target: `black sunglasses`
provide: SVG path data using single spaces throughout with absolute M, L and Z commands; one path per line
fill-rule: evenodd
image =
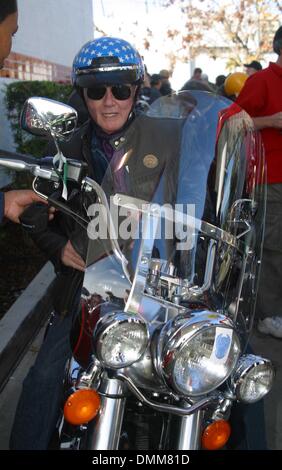
M 97 85 L 95 86 L 87 89 L 87 97 L 93 100 L 100 100 L 105 96 L 107 88 L 111 88 L 111 91 L 115 99 L 120 100 L 127 100 L 131 95 L 131 87 L 127 85 L 114 85 L 110 86 L 104 85 Z

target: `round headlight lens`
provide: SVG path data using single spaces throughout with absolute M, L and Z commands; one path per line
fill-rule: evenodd
M 193 396 L 205 394 L 218 387 L 231 373 L 237 361 L 240 352 L 239 341 L 232 329 L 222 328 L 210 328 L 201 332 L 191 339 L 181 350 L 175 362 L 174 373 L 174 380 L 176 387 L 179 392 Z
M 253 403 L 263 398 L 271 389 L 275 375 L 273 367 L 270 361 L 250 355 L 250 356 L 245 357 L 245 361 L 253 358 L 253 364 L 249 363 L 247 368 L 244 369 L 241 363 L 239 367 L 239 372 L 237 375 L 235 387 L 235 391 L 237 399 L 246 403 Z
M 208 311 L 197 311 L 187 318 L 179 316 L 165 325 L 160 335 L 160 344 L 157 357 L 157 366 L 167 384 L 178 393 L 192 397 L 210 393 L 225 381 L 233 371 L 240 355 L 240 340 L 233 326 L 232 321 L 222 314 Z
M 108 367 L 117 368 L 127 367 L 140 359 L 144 352 L 147 346 L 149 336 L 146 324 L 139 318 L 133 315 L 129 315 L 124 313 L 119 313 L 114 315 L 110 315 L 107 320 L 103 322 L 101 329 L 98 328 L 95 337 L 95 348 L 98 359 Z

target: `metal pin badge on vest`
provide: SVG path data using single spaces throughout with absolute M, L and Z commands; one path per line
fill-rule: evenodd
M 143 158 L 143 162 L 144 166 L 148 168 L 153 169 L 157 167 L 159 163 L 159 159 L 154 155 L 152 154 L 148 154 Z

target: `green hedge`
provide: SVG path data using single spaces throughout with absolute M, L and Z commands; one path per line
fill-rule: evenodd
M 17 152 L 24 153 L 36 156 L 43 156 L 44 150 L 46 146 L 46 140 L 31 135 L 26 132 L 21 130 L 19 126 L 19 118 L 23 105 L 27 98 L 34 96 L 42 96 L 62 102 L 67 103 L 72 90 L 72 86 L 48 81 L 23 81 L 21 82 L 16 82 L 6 85 L 6 94 L 5 98 L 8 114 L 8 118 L 10 121 Z

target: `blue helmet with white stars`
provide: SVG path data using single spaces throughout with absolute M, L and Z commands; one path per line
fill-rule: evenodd
M 108 37 L 100 37 L 102 38 L 92 40 L 86 43 L 80 50 L 74 58 L 72 72 L 72 81 L 75 86 L 83 88 L 91 87 L 97 83 L 110 84 L 140 84 L 144 79 L 144 65 L 140 55 L 136 49 L 129 43 L 123 39 Z

